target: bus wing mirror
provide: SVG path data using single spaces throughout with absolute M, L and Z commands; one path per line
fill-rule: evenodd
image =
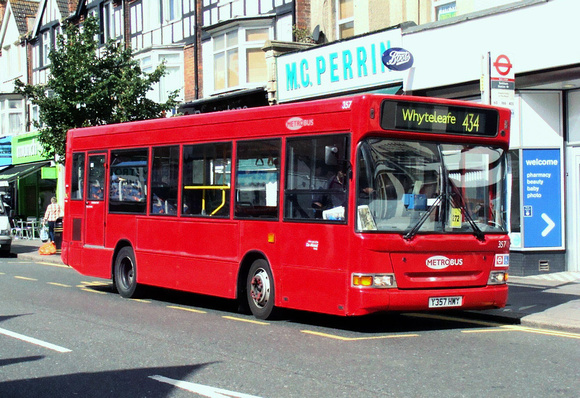
M 328 166 L 337 166 L 338 164 L 338 148 L 335 146 L 325 146 L 325 164 Z

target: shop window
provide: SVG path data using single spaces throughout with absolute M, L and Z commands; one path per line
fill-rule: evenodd
M 142 214 L 146 213 L 147 188 L 148 172 L 148 149 L 137 149 L 135 150 L 120 150 L 111 152 L 110 182 L 109 197 L 109 211 L 119 213 L 137 213 Z
M 510 150 L 509 155 L 511 170 L 511 192 L 511 196 L 510 211 L 509 215 L 510 219 L 510 232 L 521 232 L 521 214 L 520 207 L 521 209 L 520 186 L 520 149 L 516 150 Z
M 345 220 L 348 191 L 348 134 L 308 137 L 288 140 L 286 153 L 287 161 L 284 215 L 286 219 L 303 220 L 328 220 L 341 221 Z
M 83 194 L 84 182 L 85 153 L 73 153 L 72 165 L 71 184 L 70 182 L 71 190 L 71 194 L 70 196 L 71 200 L 83 200 L 84 196 Z
M 230 188 L 232 143 L 215 143 L 209 144 L 184 146 L 183 159 L 182 214 L 186 215 L 197 216 L 230 217 Z
M 277 139 L 270 140 L 239 142 L 237 152 L 236 181 L 236 188 L 235 193 L 236 199 L 235 216 L 241 218 L 250 218 L 273 219 L 278 218 L 278 211 L 280 156 L 281 140 Z
M 177 215 L 178 180 L 179 160 L 179 146 L 169 146 L 167 147 L 159 147 L 153 148 L 152 155 L 151 180 L 151 196 L 150 213 L 157 215 Z

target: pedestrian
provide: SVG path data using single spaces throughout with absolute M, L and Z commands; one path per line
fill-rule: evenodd
M 44 217 L 44 223 L 48 225 L 49 240 L 54 243 L 55 238 L 54 233 L 54 229 L 56 220 L 60 217 L 61 212 L 61 208 L 57 201 L 56 197 L 52 197 L 51 202 L 47 207 Z

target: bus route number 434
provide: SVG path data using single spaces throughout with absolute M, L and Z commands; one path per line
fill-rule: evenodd
M 462 296 L 455 296 L 451 297 L 433 297 L 429 298 L 429 308 L 453 307 L 460 307 L 462 304 Z

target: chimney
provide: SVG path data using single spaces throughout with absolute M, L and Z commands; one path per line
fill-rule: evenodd
M 68 7 L 69 15 L 75 12 L 77 8 L 78 4 L 78 0 L 68 0 Z

